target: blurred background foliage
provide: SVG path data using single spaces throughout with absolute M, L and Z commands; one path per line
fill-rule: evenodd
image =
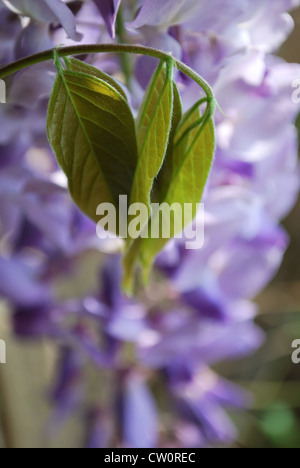
M 237 363 L 227 363 L 218 367 L 218 371 L 231 380 L 242 385 L 253 392 L 254 398 L 253 410 L 231 415 L 239 429 L 240 436 L 235 447 L 248 448 L 300 448 L 300 366 L 293 363 L 291 357 L 293 351 L 290 344 L 296 339 L 300 339 L 300 260 L 300 197 L 297 204 L 283 224 L 290 235 L 290 244 L 283 263 L 276 277 L 270 285 L 257 299 L 260 312 L 256 322 L 266 333 L 265 345 L 254 355 Z M 296 25 L 292 35 L 278 54 L 290 63 L 300 63 L 300 9 L 293 13 Z M 300 139 L 300 115 L 296 121 Z

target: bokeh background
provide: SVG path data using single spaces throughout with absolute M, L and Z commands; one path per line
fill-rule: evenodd
M 300 337 L 300 198 L 297 204 L 288 217 L 283 223 L 290 236 L 290 244 L 283 263 L 276 277 L 270 285 L 257 299 L 260 310 L 257 322 L 264 330 L 266 334 L 266 341 L 264 346 L 254 355 L 249 359 L 236 363 L 223 366 L 219 371 L 231 379 L 240 383 L 252 391 L 255 396 L 255 403 L 252 411 L 234 416 L 240 429 L 240 438 L 237 442 L 237 447 L 286 448 L 300 448 L 300 365 L 295 365 L 291 359 L 291 343 Z M 280 50 L 278 54 L 290 63 L 300 63 L 300 9 L 294 12 L 295 29 L 292 35 Z M 300 138 L 300 117 L 296 120 Z
M 252 392 L 254 396 L 253 409 L 229 413 L 239 430 L 239 437 L 233 446 L 237 448 L 300 447 L 300 367 L 291 362 L 291 343 L 300 336 L 300 199 L 297 205 L 284 223 L 291 239 L 289 248 L 279 272 L 271 284 L 257 299 L 260 311 L 256 321 L 266 334 L 265 345 L 254 355 L 244 360 L 224 363 L 216 368 L 219 374 Z M 1 312 L 0 336 L 5 339 L 7 343 L 10 365 L 0 367 L 0 447 L 34 447 L 38 448 L 65 447 L 77 447 L 81 445 L 84 434 L 80 423 L 82 415 L 79 411 L 74 413 L 71 419 L 57 430 L 51 433 L 51 425 L 44 424 L 51 419 L 51 409 L 47 393 L 54 378 L 58 353 L 54 344 L 48 341 L 28 342 L 15 339 L 11 334 L 8 315 L 5 302 L 0 302 Z M 296 25 L 295 31 L 278 54 L 290 62 L 300 62 L 300 9 L 293 13 Z M 86 369 L 86 378 L 89 383 L 89 405 L 98 398 L 100 388 L 104 399 L 110 376 L 101 376 L 101 383 L 97 371 L 92 367 Z M 72 287 L 84 288 L 83 276 L 73 279 Z M 92 257 L 87 260 L 89 272 L 97 265 L 98 259 Z M 300 117 L 297 124 L 300 136 Z

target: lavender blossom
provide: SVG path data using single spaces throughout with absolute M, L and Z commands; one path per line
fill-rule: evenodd
M 48 23 L 61 24 L 72 39 L 78 41 L 81 37 L 76 30 L 75 19 L 67 5 L 60 0 L 41 0 L 37 2 L 33 0 L 5 0 L 2 2 L 10 8 L 10 9 L 18 14 L 32 18 L 38 21 Z
M 121 0 L 94 0 L 94 1 L 98 8 L 106 24 L 109 33 L 112 38 L 116 37 L 115 36 L 115 26 L 118 10 L 120 6 Z

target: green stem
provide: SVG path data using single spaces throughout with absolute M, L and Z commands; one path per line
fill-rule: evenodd
M 19 71 L 27 67 L 54 59 L 55 51 L 59 57 L 63 57 L 96 53 L 127 53 L 139 55 L 145 55 L 166 61 L 170 59 L 170 54 L 164 52 L 159 50 L 138 45 L 116 44 L 104 44 L 100 45 L 87 45 L 64 47 L 60 47 L 35 54 L 18 60 L 0 68 L 0 80 Z M 197 83 L 204 91 L 207 97 L 209 117 L 213 115 L 216 107 L 216 103 L 213 92 L 207 82 L 193 70 L 182 62 L 172 57 L 174 64 L 178 70 L 185 74 Z

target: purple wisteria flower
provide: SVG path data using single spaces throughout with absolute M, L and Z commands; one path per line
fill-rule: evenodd
M 3 0 L 4 4 L 13 11 L 20 15 L 31 18 L 44 23 L 61 24 L 71 39 L 77 41 L 81 39 L 81 37 L 76 30 L 76 26 L 74 17 L 66 4 L 60 0 L 40 0 L 37 2 L 34 0 Z
M 115 27 L 118 10 L 120 6 L 121 0 L 94 0 L 94 2 L 97 6 L 104 20 L 110 35 L 113 39 L 115 36 Z
M 293 22 L 287 11 L 299 5 L 298 0 L 150 0 L 88 0 L 77 5 L 59 0 L 3 0 L 0 4 L 0 64 L 55 46 L 107 42 L 115 36 L 117 12 L 122 8 L 123 35 L 115 40 L 143 44 L 170 52 L 193 68 L 211 84 L 222 111 L 216 113 L 217 148 L 214 166 L 204 195 L 205 211 L 205 244 L 201 250 L 185 251 L 184 240 L 172 240 L 158 257 L 151 286 L 134 301 L 121 295 L 120 241 L 97 239 L 95 225 L 77 209 L 70 198 L 65 177 L 57 166 L 46 138 L 46 108 L 56 73 L 52 64 L 42 64 L 17 74 L 8 80 L 8 103 L 0 107 L 0 295 L 9 300 L 13 327 L 18 336 L 37 339 L 46 336 L 61 346 L 61 362 L 50 398 L 56 407 L 49 428 L 60 424 L 87 400 L 84 369 L 87 362 L 92 362 L 98 372 L 113 374 L 107 396 L 83 412 L 87 447 L 94 448 L 115 445 L 121 447 L 208 447 L 215 443 L 231 444 L 237 433 L 226 413 L 226 407 L 248 407 L 252 397 L 218 376 L 211 368 L 216 363 L 245 356 L 259 347 L 265 337 L 254 323 L 257 308 L 252 301 L 271 279 L 280 265 L 289 240 L 279 223 L 295 203 L 299 191 L 298 142 L 294 122 L 299 109 L 292 101 L 292 81 L 300 75 L 300 66 L 286 63 L 273 55 L 292 30 Z M 152 58 L 136 58 L 131 77 L 131 103 L 139 103 L 156 63 Z M 178 85 L 186 109 L 202 96 L 199 88 L 178 73 Z M 122 80 L 122 61 L 107 55 L 85 59 Z M 160 412 L 157 394 L 168 401 L 168 407 Z

